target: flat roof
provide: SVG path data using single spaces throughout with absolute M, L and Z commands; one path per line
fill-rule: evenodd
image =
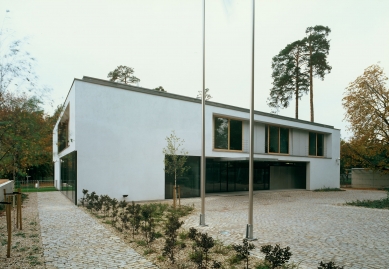
M 106 80 L 85 76 L 83 76 L 83 79 L 73 79 L 76 81 L 86 82 L 99 85 L 106 86 L 137 92 L 169 98 L 190 102 L 198 103 L 201 104 L 201 99 L 170 93 L 166 92 L 162 92 L 154 90 L 126 84 L 114 82 Z M 327 125 L 314 122 L 287 117 L 255 110 L 253 114 L 279 119 L 302 123 L 317 126 L 328 128 L 335 129 L 334 126 Z M 219 103 L 211 101 L 206 101 L 206 105 L 223 108 L 229 109 L 237 111 L 249 113 L 250 109 Z

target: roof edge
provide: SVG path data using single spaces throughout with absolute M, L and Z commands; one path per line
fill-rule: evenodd
M 186 101 L 193 102 L 201 104 L 201 100 L 197 98 L 180 95 L 166 92 L 162 92 L 151 89 L 130 85 L 114 82 L 96 78 L 85 76 L 81 79 L 73 79 L 75 80 L 85 82 L 122 89 L 127 90 L 148 94 L 169 98 Z M 259 111 L 254 110 L 254 114 L 273 118 L 285 120 L 307 124 L 326 128 L 335 129 L 334 126 L 327 125 L 314 122 L 287 117 L 265 112 Z M 229 109 L 237 111 L 249 113 L 250 109 L 219 103 L 211 101 L 206 101 L 206 104 L 212 106 L 216 107 Z

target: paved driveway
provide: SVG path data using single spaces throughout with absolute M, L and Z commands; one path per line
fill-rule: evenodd
M 386 191 L 348 190 L 341 192 L 315 192 L 299 190 L 291 191 L 265 191 L 255 192 L 254 199 L 254 235 L 258 240 L 254 242 L 257 247 L 253 254 L 263 258 L 259 250 L 259 246 L 267 244 L 279 244 L 283 247 L 289 246 L 293 255 L 291 260 L 301 264 L 300 268 L 316 268 L 321 260 L 326 261 L 334 260 L 338 265 L 343 265 L 347 268 L 389 268 L 389 210 L 372 209 L 342 205 L 347 201 L 352 201 L 358 199 L 378 199 L 386 197 Z M 182 204 L 194 204 L 198 211 L 185 222 L 185 227 L 195 227 L 212 235 L 228 244 L 241 243 L 248 217 L 248 198 L 247 193 L 230 194 L 206 197 L 206 223 L 208 227 L 202 228 L 198 226 L 199 220 L 200 198 L 183 199 Z

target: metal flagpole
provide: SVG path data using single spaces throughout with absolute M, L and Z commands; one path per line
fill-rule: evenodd
M 250 240 L 254 240 L 253 235 L 253 185 L 254 163 L 253 159 L 254 145 L 254 47 L 255 25 L 255 0 L 252 0 L 252 62 L 251 85 L 251 96 L 250 100 L 251 104 L 250 109 L 250 138 L 249 161 L 249 206 L 248 219 L 248 223 L 246 227 L 246 238 Z
M 200 189 L 201 195 L 201 207 L 200 222 L 200 226 L 205 226 L 205 171 L 205 0 L 203 0 L 203 76 L 202 103 L 202 143 L 201 164 L 201 191 Z

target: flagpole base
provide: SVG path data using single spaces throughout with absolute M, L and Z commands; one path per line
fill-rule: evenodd
M 249 241 L 254 241 L 258 239 L 256 238 L 254 238 L 253 235 L 253 225 L 247 224 L 246 227 L 246 234 L 245 239 L 247 239 Z
M 204 215 L 200 214 L 200 221 L 199 226 L 206 227 L 204 226 L 209 226 L 205 224 L 205 213 Z

